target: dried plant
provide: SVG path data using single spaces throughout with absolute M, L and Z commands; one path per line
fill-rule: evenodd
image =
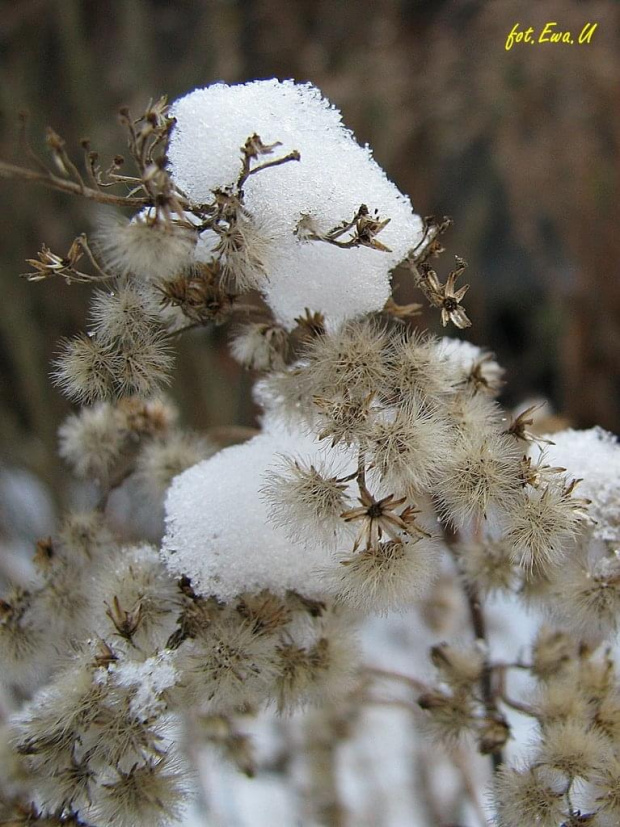
M 334 768 L 334 752 L 385 681 L 416 693 L 404 702 L 458 770 L 475 807 L 480 794 L 467 772 L 463 749 L 488 755 L 495 774 L 493 811 L 498 825 L 612 825 L 619 820 L 620 691 L 608 645 L 616 633 L 620 607 L 620 446 L 601 429 L 539 436 L 531 407 L 509 421 L 497 401 L 503 374 L 492 355 L 459 339 L 436 339 L 411 324 L 419 305 L 400 307 L 390 297 L 390 273 L 400 263 L 444 325 L 468 328 L 462 258 L 441 278 L 434 265 L 449 220 L 421 219 L 314 87 L 263 80 L 237 87 L 217 85 L 193 92 L 170 107 L 161 99 L 137 119 L 122 110 L 133 171 L 118 156 L 106 169 L 88 144 L 83 174 L 56 133 L 48 131 L 47 143 L 55 169 L 1 165 L 0 172 L 100 202 L 139 210 L 132 219 L 107 223 L 92 242 L 81 234 L 64 258 L 44 247 L 25 278 L 95 284 L 88 331 L 64 343 L 53 372 L 54 382 L 79 408 L 60 428 L 60 452 L 78 477 L 96 483 L 98 496 L 90 512 L 67 514 L 57 536 L 38 540 L 35 558 L 37 576 L 27 589 L 16 586 L 0 603 L 0 646 L 16 708 L 6 723 L 6 770 L 0 784 L 0 815 L 6 824 L 164 825 L 176 822 L 197 783 L 191 759 L 200 743 L 220 750 L 247 776 L 257 772 L 248 737 L 239 729 L 240 718 L 270 706 L 280 715 L 311 706 L 305 733 L 312 817 L 320 824 L 346 824 Z M 190 328 L 231 323 L 233 356 L 259 375 L 254 389 L 262 411 L 261 433 L 229 449 L 182 429 L 160 390 L 171 379 L 174 341 Z M 417 606 L 430 627 L 455 594 L 468 609 L 470 631 L 462 640 L 428 646 L 435 679 L 365 668 L 356 639 L 369 615 Z M 498 659 L 488 634 L 487 599 L 498 593 L 544 609 L 549 625 L 542 626 L 526 658 Z M 131 478 L 137 500 L 165 504 L 166 528 L 161 543 L 127 542 L 116 536 L 107 507 L 112 493 Z M 504 762 L 516 712 L 536 722 L 536 741 L 516 766 Z M 513 696 L 513 673 L 528 676 L 522 698 Z

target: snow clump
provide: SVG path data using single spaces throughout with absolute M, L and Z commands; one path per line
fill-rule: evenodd
M 340 112 L 327 101 L 315 86 L 271 79 L 238 85 L 215 84 L 192 92 L 174 103 L 171 113 L 176 120 L 168 151 L 172 179 L 190 199 L 198 204 L 213 202 L 213 192 L 229 189 L 238 180 L 242 166 L 242 150 L 248 138 L 257 134 L 264 145 L 280 143 L 271 154 L 257 158 L 262 163 L 298 151 L 301 158 L 250 175 L 243 185 L 243 205 L 252 224 L 265 275 L 260 288 L 279 322 L 291 330 L 306 308 L 322 311 L 330 328 L 346 319 L 382 309 L 390 294 L 390 273 L 422 239 L 422 223 L 405 195 L 401 194 L 374 160 L 369 146 L 361 147 L 342 122 Z M 376 239 L 388 250 L 359 246 L 342 248 L 326 242 L 305 239 L 301 227 L 324 233 L 352 219 L 363 204 L 380 220 L 390 219 Z M 209 260 L 218 239 L 209 229 L 202 233 L 195 253 L 199 260 Z

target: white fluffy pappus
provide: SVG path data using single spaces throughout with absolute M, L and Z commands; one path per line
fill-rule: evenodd
M 308 464 L 291 457 L 280 456 L 266 475 L 264 485 L 261 491 L 269 505 L 269 515 L 275 524 L 281 527 L 292 540 L 311 544 L 318 542 L 328 547 L 353 541 L 353 533 L 341 518 L 341 514 L 352 506 L 349 494 L 350 484 L 340 481 L 340 476 L 334 467 L 321 462 Z
M 504 540 L 512 547 L 511 558 L 528 571 L 536 570 L 547 573 L 568 557 L 574 550 L 574 541 L 583 525 L 584 515 L 575 502 L 565 494 L 561 485 L 551 483 L 542 488 L 530 490 L 522 494 L 506 516 Z
M 374 612 L 385 614 L 394 609 L 404 610 L 427 593 L 439 570 L 438 561 L 438 549 L 429 541 L 422 539 L 416 541 L 405 538 L 401 542 L 390 540 L 341 558 L 339 570 L 330 572 L 330 580 L 338 599 L 347 605 L 365 612 Z
M 68 462 L 78 476 L 84 478 L 92 477 L 106 484 L 109 475 L 121 456 L 127 435 L 122 419 L 110 403 L 99 403 L 89 408 L 85 407 L 77 414 L 71 414 L 59 428 L 59 455 Z
M 191 263 L 197 240 L 197 233 L 189 227 L 178 223 L 155 221 L 146 211 L 129 220 L 119 215 L 104 215 L 100 222 L 97 241 L 107 267 L 116 273 L 124 275 L 131 274 L 150 280 L 155 280 L 173 276 L 181 271 Z
M 509 510 L 517 500 L 520 493 L 519 470 L 520 455 L 512 440 L 508 437 L 498 433 L 479 431 L 472 434 L 461 434 L 455 443 L 450 457 L 443 469 L 443 473 L 436 490 L 441 510 L 445 518 L 458 527 L 466 526 L 472 518 L 490 517 L 492 512 Z

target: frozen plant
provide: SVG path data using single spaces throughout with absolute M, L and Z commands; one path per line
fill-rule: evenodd
M 494 818 L 499 827 L 617 824 L 620 817 L 620 686 L 609 650 L 620 616 L 620 448 L 614 437 L 599 430 L 540 436 L 530 408 L 511 419 L 497 403 L 503 373 L 493 356 L 462 340 L 435 338 L 414 323 L 422 305 L 398 305 L 390 295 L 391 272 L 400 264 L 445 326 L 468 328 L 462 258 L 442 279 L 434 268 L 448 220 L 420 219 L 316 88 L 272 80 L 196 90 L 170 107 L 161 99 L 137 119 L 122 110 L 134 172 L 118 156 L 106 170 L 86 143 L 84 172 L 70 159 L 61 138 L 50 130 L 47 141 L 58 173 L 0 164 L 1 174 L 27 178 L 88 199 L 133 210 L 132 218 L 105 221 L 92 240 L 81 234 L 64 257 L 43 247 L 26 278 L 95 284 L 87 332 L 64 343 L 52 374 L 56 385 L 80 407 L 60 427 L 60 452 L 77 476 L 96 485 L 92 509 L 64 516 L 56 536 L 37 541 L 32 583 L 16 585 L 0 603 L 0 646 L 15 709 L 5 724 L 5 769 L 0 785 L 0 818 L 11 824 L 161 827 L 176 822 L 200 780 L 193 764 L 199 746 L 219 750 L 248 776 L 260 771 L 240 719 L 270 706 L 279 716 L 312 707 L 304 733 L 315 822 L 334 826 L 348 823 L 338 792 L 334 755 L 364 707 L 375 702 L 378 678 L 413 687 L 422 731 L 454 757 L 465 747 L 489 756 L 494 773 Z M 256 374 L 255 397 L 262 410 L 260 433 L 231 447 L 181 429 L 173 406 L 161 395 L 173 372 L 174 341 L 189 329 L 230 324 L 233 356 Z M 435 680 L 365 667 L 356 642 L 368 615 L 439 604 L 444 584 L 461 594 L 469 615 L 469 635 L 428 647 Z M 499 593 L 542 608 L 546 620 L 525 657 L 501 661 L 488 643 L 486 599 Z M 110 497 L 129 479 L 134 497 L 165 509 L 165 528 L 159 544 L 122 537 L 110 519 Z M 504 761 L 516 711 L 535 720 L 537 739 L 517 766 Z M 514 672 L 529 676 L 523 699 L 511 693 Z

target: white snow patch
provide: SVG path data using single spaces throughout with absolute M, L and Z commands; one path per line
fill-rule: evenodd
M 166 563 L 172 573 L 189 576 L 196 591 L 228 601 L 244 591 L 268 589 L 280 594 L 292 588 L 309 597 L 326 597 L 324 578 L 326 570 L 339 565 L 320 544 L 297 543 L 290 540 L 283 529 L 274 526 L 269 518 L 267 505 L 261 492 L 267 470 L 277 464 L 279 454 L 291 455 L 308 462 L 317 462 L 325 450 L 324 444 L 302 433 L 289 431 L 272 423 L 273 430 L 262 433 L 246 443 L 227 448 L 174 478 L 166 499 L 166 532 L 161 549 Z
M 173 179 L 190 198 L 198 203 L 211 202 L 213 191 L 235 184 L 241 169 L 241 150 L 248 137 L 258 133 L 264 144 L 282 142 L 271 155 L 258 158 L 258 162 L 281 157 L 297 149 L 301 158 L 250 176 L 244 186 L 245 204 L 257 227 L 267 227 L 265 264 L 268 278 L 262 289 L 279 322 L 290 328 L 306 308 L 323 311 L 330 326 L 339 324 L 342 320 L 381 309 L 390 294 L 390 272 L 422 239 L 422 224 L 406 196 L 402 195 L 373 159 L 370 148 L 360 146 L 342 122 L 340 112 L 329 103 L 313 85 L 272 79 L 231 86 L 217 84 L 192 92 L 174 103 L 171 113 L 177 120 L 168 151 Z M 300 240 L 294 233 L 299 221 L 306 215 L 323 233 L 352 218 L 362 204 L 391 221 L 377 237 L 391 252 L 361 247 L 345 250 L 323 242 Z
M 588 510 L 590 516 L 596 523 L 593 534 L 596 539 L 603 541 L 620 542 L 620 443 L 617 437 L 599 427 L 590 429 L 580 431 L 570 429 L 549 435 L 554 444 L 544 448 L 544 462 L 549 465 L 566 468 L 570 476 L 581 480 L 576 489 L 575 496 L 592 500 Z

